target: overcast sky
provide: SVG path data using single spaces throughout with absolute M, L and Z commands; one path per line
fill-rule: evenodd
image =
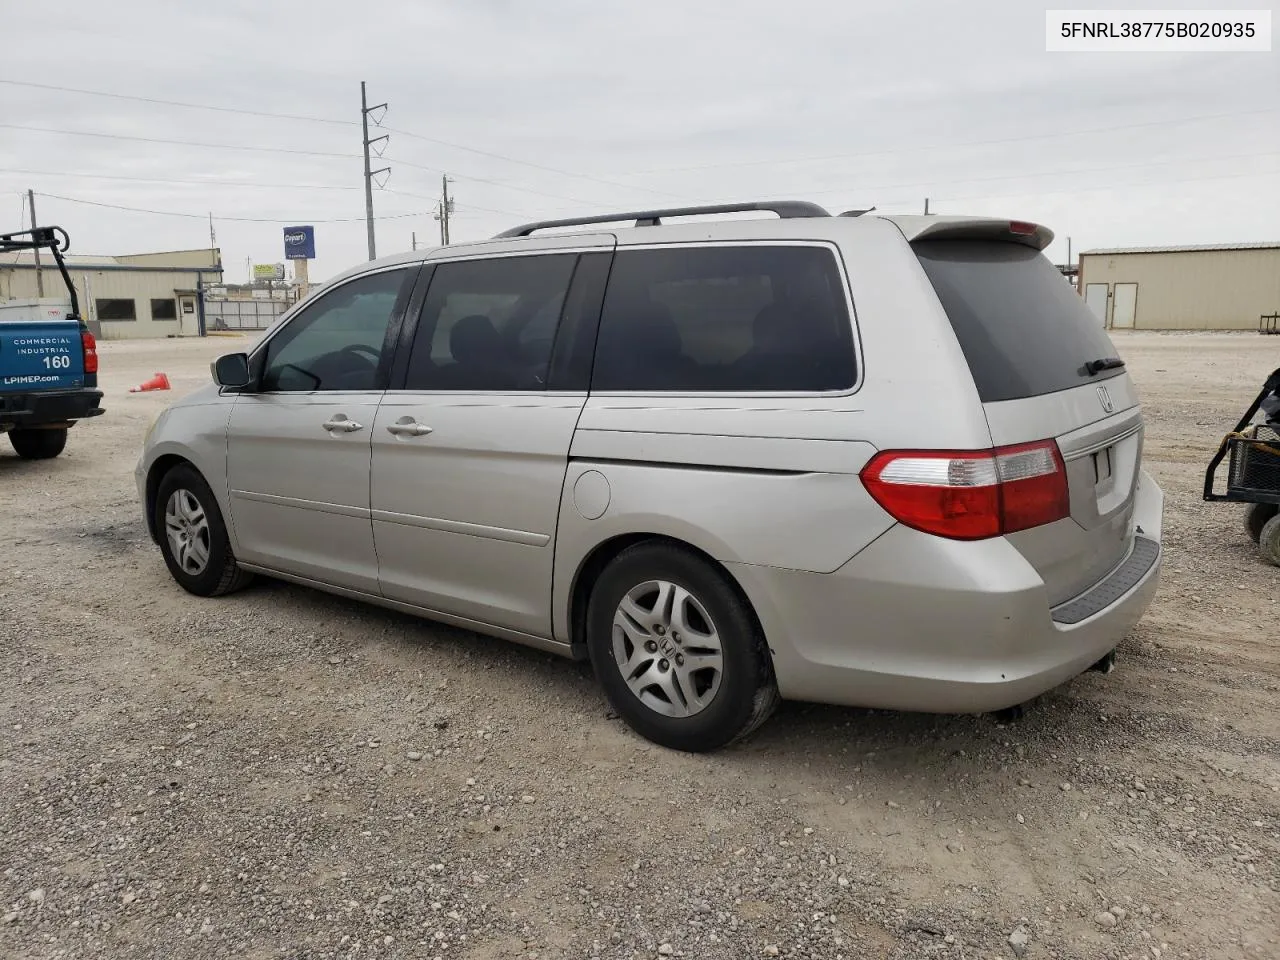
M 166 0 L 59 1 L 54 7 L 6 3 L 1 79 L 223 107 L 210 111 L 0 83 L 0 230 L 18 228 L 23 190 L 34 188 L 40 220 L 68 227 L 77 253 L 115 254 L 208 246 L 211 210 L 229 281 L 245 277 L 246 261 L 279 262 L 283 225 L 315 223 L 318 255 L 311 277 L 319 280 L 366 258 L 358 82 L 368 80 L 371 103 L 389 102 L 388 188 L 374 193 L 380 255 L 437 241 L 433 212 L 443 171 L 455 180 L 454 240 L 480 239 L 522 220 L 683 203 L 772 198 L 814 199 L 833 211 L 875 205 L 882 211 L 919 212 L 927 195 L 935 212 L 1004 215 L 1046 223 L 1058 234 L 1050 256 L 1097 246 L 1280 240 L 1280 54 L 1046 54 L 1044 6 L 1022 0 L 863 3 L 820 0 L 410 0 L 206 1 L 198 6 Z M 224 145 L 228 148 L 40 132 L 16 127 Z M 192 215 L 187 217 L 118 210 L 57 198 Z M 335 122 L 269 119 L 236 111 L 290 114 Z

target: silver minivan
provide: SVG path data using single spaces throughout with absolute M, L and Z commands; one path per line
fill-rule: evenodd
M 248 353 L 220 357 L 211 384 L 169 407 L 149 430 L 136 476 L 148 523 L 174 580 L 198 596 L 226 594 L 261 573 L 590 661 L 613 707 L 641 735 L 678 750 L 713 750 L 752 732 L 783 698 L 915 711 L 986 712 L 1019 705 L 1094 666 L 1110 667 L 1115 647 L 1145 612 L 1158 583 L 1163 492 L 1141 468 L 1143 421 L 1136 391 L 1104 330 L 1043 251 L 1053 234 L 1037 224 L 979 217 L 831 215 L 815 204 L 791 202 L 656 211 L 530 224 L 485 241 L 384 258 L 345 272 L 298 305 Z M 748 211 L 776 216 L 699 220 L 695 216 Z

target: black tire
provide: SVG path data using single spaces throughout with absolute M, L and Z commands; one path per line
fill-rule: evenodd
M 24 459 L 35 460 L 56 458 L 64 449 L 67 441 L 68 427 L 48 429 L 16 429 L 9 431 L 9 440 L 18 456 Z
M 203 478 L 193 467 L 183 464 L 170 469 L 160 481 L 154 508 L 154 522 L 166 564 L 175 581 L 191 594 L 207 597 L 220 596 L 242 588 L 251 581 L 253 575 L 238 568 L 229 542 L 225 524 L 215 497 Z M 170 500 L 175 494 L 184 491 L 194 497 L 205 517 L 206 533 L 198 538 L 207 551 L 207 561 L 199 571 L 187 570 L 175 554 L 166 526 L 166 513 Z
M 1255 544 L 1260 542 L 1262 530 L 1266 523 L 1280 512 L 1280 508 L 1273 504 L 1251 503 L 1246 506 L 1243 518 L 1243 526 L 1246 533 Z
M 1280 514 L 1270 518 L 1262 528 L 1259 540 L 1259 550 L 1264 559 L 1276 566 L 1280 566 Z
M 627 548 L 606 567 L 592 588 L 587 614 L 587 645 L 595 673 L 615 711 L 640 735 L 664 747 L 690 752 L 712 751 L 747 737 L 771 715 L 780 700 L 765 638 L 752 610 L 724 571 L 676 545 L 651 541 Z M 711 695 L 707 703 L 689 716 L 668 716 L 647 705 L 632 691 L 614 654 L 614 615 L 630 592 L 651 581 L 664 581 L 686 590 L 705 611 L 720 639 L 721 665 L 718 689 L 707 683 L 702 695 Z M 675 661 L 659 660 L 661 650 L 650 657 L 652 670 Z M 676 709 L 689 709 L 683 700 Z M 622 648 L 635 647 L 626 639 Z M 656 641 L 659 634 L 646 634 Z

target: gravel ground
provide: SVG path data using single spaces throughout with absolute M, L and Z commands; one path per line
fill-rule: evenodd
M 1280 957 L 1280 671 L 1276 568 L 1264 565 L 1241 531 L 1238 509 L 1199 501 L 1203 463 L 1280 356 L 1259 336 L 1134 334 L 1117 338 L 1148 407 L 1147 465 L 1166 490 L 1166 577 L 1149 616 L 1123 645 L 1115 673 L 1086 675 L 1044 698 L 1017 723 L 788 704 L 749 744 L 712 756 L 684 756 L 647 745 L 612 717 L 586 666 L 288 585 L 268 581 L 222 601 L 191 598 L 171 581 L 140 517 L 131 472 L 146 425 L 164 404 L 207 379 L 207 361 L 236 340 L 103 344 L 107 415 L 75 429 L 62 459 L 32 464 L 0 452 L 0 956 L 18 958 L 734 958 L 963 958 Z M 175 392 L 129 395 L 125 390 L 158 369 L 169 373 Z

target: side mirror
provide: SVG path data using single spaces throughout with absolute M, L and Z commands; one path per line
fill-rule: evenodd
M 222 387 L 237 388 L 242 388 L 250 385 L 252 379 L 249 367 L 248 355 L 244 353 L 234 353 L 221 356 L 212 363 L 211 368 L 213 380 Z

